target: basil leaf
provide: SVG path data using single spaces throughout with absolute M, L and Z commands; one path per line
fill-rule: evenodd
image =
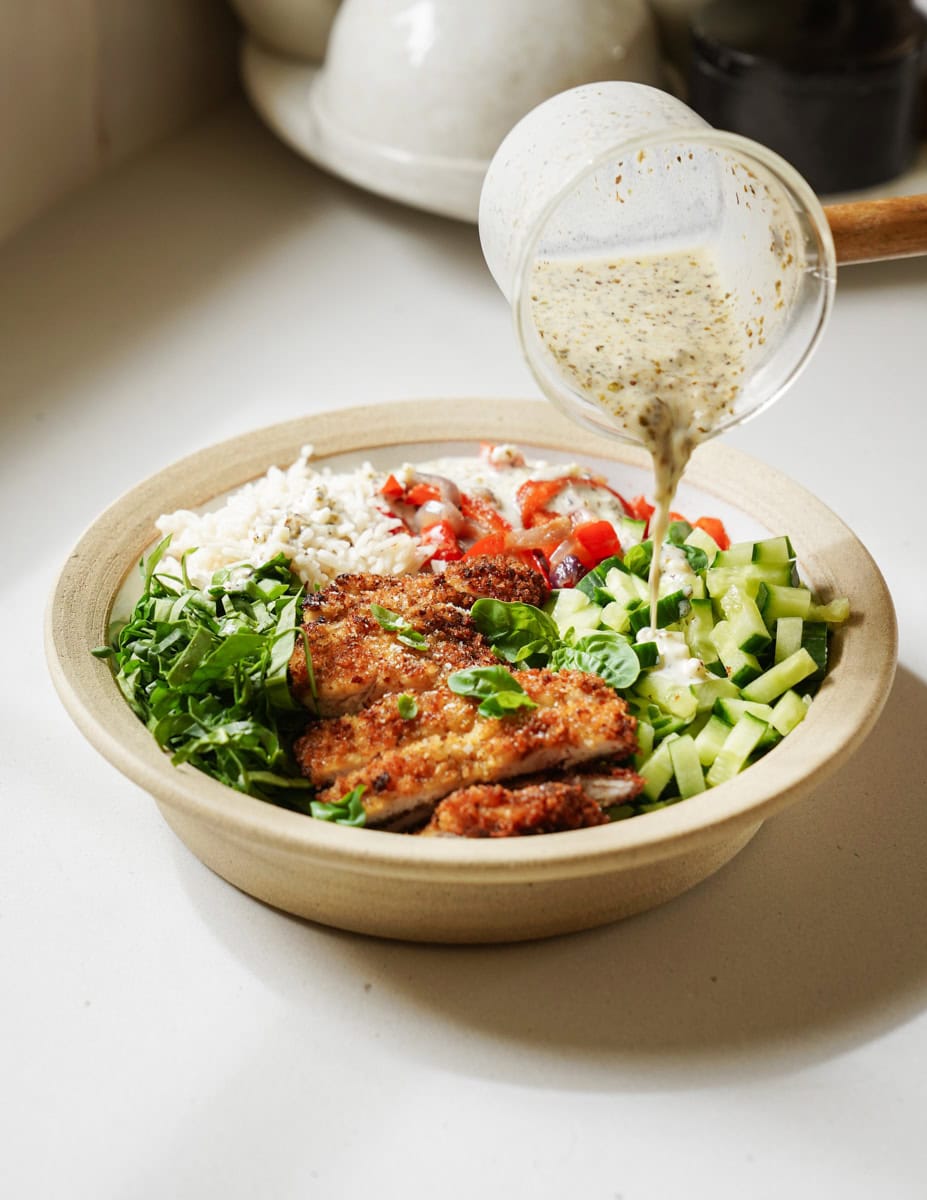
M 525 693 L 521 685 L 505 667 L 468 668 L 454 673 L 448 677 L 448 685 L 455 694 L 479 698 L 483 701 L 476 711 L 484 717 L 503 717 L 516 710 L 537 707 L 536 703 Z
M 709 564 L 707 553 L 699 547 L 693 545 L 683 544 L 680 548 L 682 549 L 686 557 L 689 566 L 697 575 L 706 570 Z
M 418 703 L 414 696 L 407 694 L 400 694 L 397 699 L 397 706 L 399 714 L 404 720 L 410 720 L 416 717 L 418 713 Z
M 510 663 L 526 663 L 531 666 L 544 665 L 559 641 L 559 631 L 552 617 L 537 607 L 522 602 L 506 602 L 482 597 L 473 604 L 470 618 L 487 639 L 498 656 Z
M 533 709 L 538 706 L 525 692 L 502 691 L 483 700 L 477 710 L 481 716 L 502 718 L 519 709 Z
M 427 644 L 425 636 L 413 628 L 403 616 L 375 603 L 370 606 L 371 613 L 384 630 L 396 633 L 400 642 L 408 647 L 420 650 L 426 648 Z
M 653 553 L 653 543 L 650 539 L 631 547 L 624 557 L 624 566 L 627 571 L 646 579 L 649 574 Z
M 597 675 L 616 690 L 630 687 L 637 679 L 641 670 L 641 662 L 631 643 L 620 634 L 606 630 L 596 630 L 576 640 L 573 645 L 562 645 L 552 657 L 551 665 L 555 670 L 572 669 Z
M 677 547 L 682 547 L 683 543 L 692 531 L 692 526 L 686 521 L 682 520 L 670 521 L 668 528 L 666 540 Z

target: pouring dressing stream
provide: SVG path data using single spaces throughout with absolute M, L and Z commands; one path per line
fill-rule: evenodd
M 793 383 L 821 336 L 832 302 L 836 271 L 833 241 L 823 209 L 807 183 L 777 155 L 745 138 L 715 130 L 672 95 L 640 84 L 610 82 L 584 85 L 547 100 L 520 121 L 501 144 L 486 175 L 480 205 L 480 236 L 488 267 L 511 304 L 523 353 L 545 397 L 578 423 L 647 449 L 653 462 L 655 509 L 649 529 L 654 548 L 650 577 L 651 620 L 654 624 L 673 495 L 698 444 L 763 410 Z

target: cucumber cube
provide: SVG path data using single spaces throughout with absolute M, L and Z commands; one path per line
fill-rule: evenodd
M 766 723 L 750 713 L 744 713 L 730 731 L 708 772 L 706 777 L 708 785 L 714 787 L 736 776 L 742 769 L 766 732 L 768 727 Z
M 701 763 L 694 739 L 687 734 L 673 739 L 670 744 L 670 754 L 673 770 L 680 796 L 686 798 L 704 791 L 706 786 Z

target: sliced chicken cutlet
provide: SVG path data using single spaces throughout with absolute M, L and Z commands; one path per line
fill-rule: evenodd
M 445 836 L 475 838 L 521 836 L 566 831 L 608 823 L 608 818 L 596 801 L 589 797 L 578 782 L 544 781 L 511 788 L 500 784 L 477 784 L 454 791 L 437 805 L 427 826 L 418 832 L 420 836 Z
M 512 673 L 537 708 L 517 710 L 501 718 L 479 716 L 477 701 L 456 695 L 444 686 L 417 696 L 418 715 L 403 720 L 395 696 L 384 696 L 359 713 L 312 724 L 294 747 L 303 774 L 320 790 L 319 800 L 334 801 L 361 785 L 368 824 L 388 824 L 408 813 L 431 805 L 454 790 L 479 783 L 488 783 L 603 757 L 627 758 L 636 748 L 636 723 L 623 700 L 600 678 L 574 671 L 525 670 Z
M 341 575 L 326 588 L 308 597 L 304 607 L 304 635 L 297 638 L 290 664 L 290 686 L 296 698 L 322 718 L 357 712 L 376 699 L 391 692 L 420 692 L 437 687 L 448 674 L 467 667 L 492 665 L 497 661 L 467 612 L 480 595 L 541 605 L 549 592 L 542 576 L 521 561 L 501 556 L 450 564 L 444 575 L 387 576 L 367 574 Z M 425 640 L 419 647 L 406 646 L 396 632 L 384 629 L 372 614 L 373 604 L 397 615 Z M 312 667 L 312 678 L 307 667 L 306 642 Z
M 406 619 L 413 630 L 425 638 L 421 649 L 405 645 L 394 632 L 384 629 L 369 612 L 359 611 L 335 622 L 308 622 L 304 627 L 316 689 L 313 697 L 302 636 L 298 636 L 290 664 L 290 684 L 298 700 L 324 718 L 357 712 L 387 693 L 418 693 L 438 686 L 450 673 L 470 666 L 491 666 L 498 661 L 467 615 L 450 605 L 430 605 L 419 613 L 412 612 Z
M 510 837 L 562 831 L 595 826 L 609 822 L 603 807 L 624 803 L 636 797 L 643 789 L 644 781 L 633 769 L 616 761 L 595 759 L 564 771 L 510 780 L 507 784 L 480 784 L 454 791 L 439 802 L 426 826 L 418 831 L 419 836 Z

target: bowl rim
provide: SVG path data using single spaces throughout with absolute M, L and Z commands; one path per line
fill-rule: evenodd
M 199 506 L 275 466 L 289 466 L 305 443 L 314 445 L 316 459 L 395 446 L 513 441 L 535 450 L 590 456 L 649 471 L 649 456 L 638 448 L 591 433 L 564 418 L 543 400 L 460 398 L 407 400 L 312 414 L 244 433 L 189 454 L 124 492 L 89 525 L 63 563 L 45 609 L 45 649 L 50 675 L 63 705 L 88 741 L 126 777 L 150 793 L 165 812 L 209 824 L 231 843 L 295 856 L 308 867 L 313 861 L 358 872 L 440 882 L 513 883 L 537 878 L 566 879 L 634 868 L 687 853 L 757 824 L 809 793 L 854 754 L 876 722 L 889 693 L 897 661 L 897 625 L 891 595 L 874 559 L 842 520 L 808 490 L 752 456 L 717 442 L 704 443 L 693 457 L 684 482 L 737 507 L 766 528 L 791 536 L 805 577 L 824 595 L 849 594 L 853 616 L 836 636 L 833 665 L 805 721 L 788 739 L 734 780 L 676 805 L 608 826 L 520 839 L 420 839 L 320 822 L 234 791 L 188 766 L 174 768 L 121 696 L 108 663 L 89 652 L 105 640 L 112 606 L 120 587 L 155 537 L 154 521 L 160 513 Z

